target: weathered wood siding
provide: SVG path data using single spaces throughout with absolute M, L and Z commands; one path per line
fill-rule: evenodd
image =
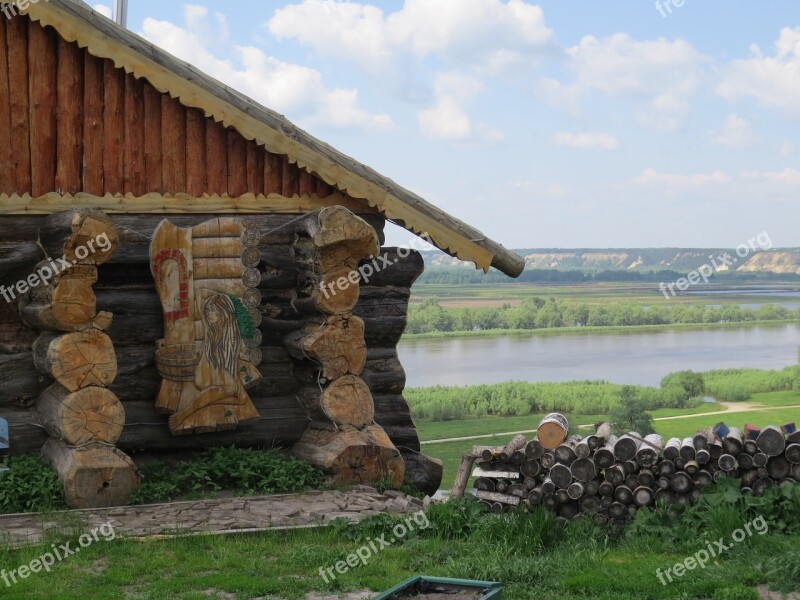
M 0 18 L 0 166 L 0 193 L 37 196 L 54 191 L 70 194 L 81 192 L 97 195 L 129 194 L 137 197 L 147 193 L 240 196 L 244 194 L 318 195 L 323 198 L 332 192 L 331 186 L 288 161 L 285 156 L 275 155 L 194 109 L 185 107 L 167 94 L 161 94 L 145 80 L 137 80 L 108 60 L 93 57 L 85 50 L 60 38 L 54 29 L 31 22 L 27 17 L 19 16 L 11 20 Z

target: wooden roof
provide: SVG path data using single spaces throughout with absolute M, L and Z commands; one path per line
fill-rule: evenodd
M 290 161 L 358 200 L 363 200 L 393 222 L 418 235 L 426 233 L 438 248 L 463 260 L 474 262 L 479 269 L 487 270 L 492 266 L 511 276 L 518 276 L 524 268 L 524 260 L 474 228 L 427 202 L 422 198 L 367 166 L 340 152 L 294 125 L 281 115 L 257 103 L 123 28 L 76 0 L 50 0 L 31 4 L 26 12 L 32 20 L 54 28 L 65 40 L 76 43 L 94 56 L 111 60 L 115 65 L 138 78 L 144 78 L 159 91 L 178 99 L 185 106 L 198 109 L 227 127 L 233 127 L 248 140 L 254 140 L 272 153 L 286 155 Z

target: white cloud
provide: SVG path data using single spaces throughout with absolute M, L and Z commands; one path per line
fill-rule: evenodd
M 618 140 L 613 135 L 605 133 L 579 133 L 577 134 L 565 132 L 557 132 L 554 136 L 554 141 L 560 146 L 566 146 L 576 148 L 587 149 L 616 150 L 619 146 Z
M 274 110 L 288 114 L 306 124 L 376 131 L 384 131 L 394 126 L 389 115 L 369 113 L 358 104 L 358 90 L 340 88 L 330 89 L 323 82 L 321 73 L 314 69 L 281 61 L 252 46 L 234 45 L 233 50 L 240 64 L 218 58 L 213 51 L 226 39 L 228 28 L 224 15 L 217 13 L 212 21 L 205 6 L 185 5 L 184 12 L 186 27 L 181 27 L 170 22 L 147 18 L 143 24 L 143 35 L 157 45 L 237 90 L 250 96 Z
M 418 114 L 420 129 L 426 136 L 446 141 L 463 142 L 494 143 L 504 140 L 504 134 L 484 124 L 474 124 L 463 106 L 472 102 L 484 88 L 480 80 L 471 76 L 451 72 L 437 74 L 434 85 L 436 104 L 432 107 L 422 110 Z
M 623 32 L 601 39 L 586 35 L 577 46 L 567 49 L 568 67 L 575 77 L 569 83 L 553 78 L 543 79 L 542 90 L 554 104 L 576 108 L 587 95 L 593 92 L 599 92 L 612 97 L 631 99 L 640 105 L 636 115 L 639 121 L 656 129 L 673 130 L 680 126 L 690 111 L 689 99 L 696 93 L 704 75 L 704 66 L 708 59 L 683 40 L 669 41 L 662 38 L 651 41 L 638 41 Z
M 781 156 L 789 156 L 793 154 L 795 150 L 795 146 L 792 142 L 786 141 L 779 147 L 779 152 Z
M 721 131 L 713 139 L 713 143 L 733 149 L 743 149 L 753 146 L 757 140 L 752 128 L 752 124 L 733 113 L 728 116 Z
M 800 188 L 800 171 L 792 168 L 785 168 L 784 170 L 776 172 L 747 172 L 743 173 L 743 178 L 746 179 L 775 185 L 785 187 Z
M 542 8 L 520 0 L 469 0 L 406 0 L 400 10 L 387 14 L 374 5 L 328 0 L 304 0 L 276 11 L 267 24 L 269 31 L 279 39 L 290 38 L 313 48 L 321 54 L 353 62 L 373 72 L 384 69 L 405 53 L 421 57 L 436 55 L 454 63 L 497 69 L 515 64 L 527 56 L 539 54 L 553 45 L 553 32 L 546 26 Z
M 800 103 L 796 102 L 800 94 L 800 27 L 792 29 L 788 28 L 782 29 L 779 37 L 775 44 L 775 56 L 763 56 L 757 45 L 751 48 L 753 56 L 747 59 L 733 61 L 726 69 L 721 82 L 717 87 L 717 93 L 730 101 L 746 97 L 753 98 L 766 107 L 781 109 L 795 116 L 800 116 Z
M 96 4 L 92 5 L 93 10 L 94 10 L 109 19 L 113 19 L 113 11 L 111 7 L 104 4 Z
M 712 184 L 726 184 L 731 181 L 730 177 L 723 172 L 718 170 L 708 174 L 701 173 L 692 175 L 665 173 L 660 173 L 649 167 L 639 176 L 634 179 L 635 183 L 639 185 L 646 186 L 654 185 L 675 188 L 700 187 Z

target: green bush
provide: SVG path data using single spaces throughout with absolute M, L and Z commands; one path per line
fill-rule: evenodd
M 23 512 L 36 512 L 66 508 L 62 485 L 55 470 L 38 455 L 24 455 L 8 458 L 4 463 L 10 470 L 0 474 L 0 513 L 5 514 Z
M 299 492 L 308 489 L 321 489 L 324 485 L 323 473 L 305 461 L 288 456 L 277 450 L 231 448 L 211 448 L 202 452 L 196 460 L 179 462 L 172 465 L 157 462 L 142 469 L 143 482 L 133 496 L 132 504 L 142 504 L 168 501 L 187 496 L 199 496 L 224 490 L 230 490 L 245 495 Z

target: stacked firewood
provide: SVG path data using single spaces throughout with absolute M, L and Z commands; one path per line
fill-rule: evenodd
M 502 512 L 521 506 L 531 509 L 542 507 L 556 512 L 559 517 L 566 519 L 587 515 L 598 523 L 621 522 L 643 507 L 653 506 L 660 498 L 671 504 L 690 504 L 697 501 L 704 487 L 724 477 L 740 478 L 743 492 L 761 495 L 769 486 L 800 482 L 800 432 L 769 426 L 746 437 L 738 428 L 719 427 L 697 432 L 693 437 L 668 439 L 666 445 L 659 434 L 641 436 L 634 432 L 614 437 L 608 423 L 599 424 L 593 434 L 585 437 L 574 435 L 567 438 L 567 422 L 560 414 L 548 415 L 539 428 L 536 438 L 528 442 L 520 434 L 501 448 L 475 446 L 471 454 L 465 456 L 452 495 L 459 496 L 475 460 L 478 466 L 473 470 L 475 494 L 493 512 Z

